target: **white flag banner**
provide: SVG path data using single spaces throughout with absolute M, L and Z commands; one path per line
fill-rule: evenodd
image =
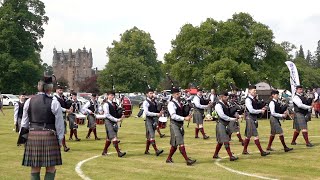
M 292 61 L 286 61 L 285 63 L 287 66 L 289 70 L 290 74 L 290 81 L 292 96 L 295 94 L 296 86 L 301 84 L 300 83 L 298 72 L 297 69 L 295 65 Z

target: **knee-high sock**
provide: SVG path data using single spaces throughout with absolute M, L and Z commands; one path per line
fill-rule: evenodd
M 223 144 L 221 143 L 217 143 L 215 153 L 214 151 L 214 156 L 217 156 Z
M 110 147 L 111 141 L 107 139 L 105 143 L 104 151 L 107 152 L 109 145 Z
M 159 135 L 162 135 L 160 131 L 159 125 L 156 129 Z
M 171 160 L 173 155 L 177 149 L 177 147 L 171 146 L 171 147 L 167 160 Z
M 309 144 L 310 143 L 308 137 L 308 132 L 302 132 L 304 138 L 306 143 Z
M 62 140 L 62 144 L 64 147 L 68 147 L 66 146 L 65 135 Z
M 96 128 L 94 128 L 93 131 L 95 138 L 99 138 L 97 136 Z
M 230 146 L 229 142 L 225 143 L 224 143 L 226 150 L 230 158 L 231 157 L 233 156 L 231 150 L 230 151 Z
M 261 147 L 259 139 L 255 139 L 257 140 L 254 140 L 256 145 L 258 148 L 260 152 L 260 153 L 264 152 Z
M 149 150 L 150 145 L 150 141 L 151 140 L 147 139 L 146 144 L 146 150 L 144 151 L 148 152 Z
M 118 145 L 118 141 L 113 141 L 113 144 L 118 154 L 120 153 L 120 150 Z
M 87 137 L 90 137 L 92 130 L 90 127 L 88 131 Z
M 77 133 L 77 129 L 73 129 L 73 133 L 74 133 L 76 139 L 78 139 Z
M 152 145 L 155 151 L 158 151 L 158 148 L 157 148 L 155 140 L 150 140 L 150 142 Z
M 195 128 L 195 137 L 198 137 L 199 129 L 200 128 Z
M 272 145 L 273 139 L 274 141 L 275 136 L 271 135 L 270 134 L 269 141 L 267 149 L 270 149 Z
M 40 180 L 40 172 L 36 173 L 31 173 L 31 180 Z
M 74 133 L 74 129 L 70 129 L 70 138 L 71 140 Z
M 240 132 L 237 132 L 237 136 L 239 140 L 239 142 L 243 142 L 243 140 L 241 136 Z
M 46 172 L 44 179 L 45 180 L 54 180 L 55 178 L 56 170 L 54 173 L 50 172 Z
M 286 148 L 287 147 L 284 140 L 284 136 L 282 135 L 280 135 L 279 138 L 284 148 Z
M 246 138 L 245 139 L 244 144 L 244 148 L 243 152 L 247 152 L 248 144 L 249 146 L 250 139 Z
M 292 142 L 293 143 L 295 143 L 298 136 L 299 136 L 299 132 L 295 131 L 294 132 Z
M 199 128 L 199 129 L 202 134 L 204 138 L 205 135 L 204 128 L 202 127 L 203 128 Z
M 186 151 L 184 146 L 180 146 L 179 149 L 181 153 L 187 162 L 188 159 L 188 155 L 187 157 Z

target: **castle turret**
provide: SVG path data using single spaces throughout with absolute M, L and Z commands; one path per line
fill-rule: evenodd
M 80 66 L 80 55 L 81 51 L 79 48 L 76 52 L 75 57 L 75 66 L 78 67 Z
M 61 56 L 60 54 L 60 59 L 61 63 L 64 63 L 65 59 L 65 57 L 63 49 L 62 48 Z
M 92 51 L 91 47 L 89 50 L 88 61 L 88 67 L 90 67 L 91 68 L 93 64 Z
M 52 65 L 53 67 L 57 66 L 58 60 L 57 51 L 55 47 L 53 50 L 53 60 Z
M 68 56 L 68 61 L 72 61 L 72 49 L 69 49 Z

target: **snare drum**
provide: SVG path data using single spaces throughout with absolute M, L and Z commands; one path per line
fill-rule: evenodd
M 76 119 L 75 123 L 79 125 L 84 125 L 84 124 L 86 117 L 85 115 L 77 113 L 75 113 Z
M 159 117 L 158 125 L 160 129 L 162 129 L 166 128 L 167 118 L 168 117 Z
M 96 124 L 100 125 L 104 124 L 105 115 L 104 117 L 104 115 L 95 114 L 96 122 Z

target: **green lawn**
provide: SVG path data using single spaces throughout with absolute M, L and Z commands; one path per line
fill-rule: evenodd
M 258 179 L 228 171 L 223 168 L 218 166 L 212 158 L 216 143 L 215 138 L 215 122 L 205 122 L 205 129 L 210 138 L 209 140 L 198 139 L 194 139 L 194 126 L 192 123 L 188 129 L 185 125 L 185 139 L 186 149 L 189 156 L 197 160 L 194 166 L 188 167 L 178 150 L 173 157 L 175 164 L 166 164 L 165 161 L 167 157 L 169 149 L 169 127 L 161 131 L 167 136 L 160 139 L 158 134 L 156 140 L 158 147 L 166 150 L 161 156 L 157 157 L 154 155 L 154 151 L 150 151 L 152 155 L 144 155 L 145 145 L 145 131 L 143 119 L 131 117 L 127 119 L 123 122 L 122 127 L 119 131 L 119 137 L 121 140 L 120 147 L 123 151 L 127 151 L 127 155 L 123 158 L 118 158 L 115 153 L 114 147 L 110 146 L 109 151 L 110 155 L 104 157 L 100 156 L 83 164 L 81 168 L 84 174 L 92 179 L 235 179 Z M 278 179 L 320 179 L 320 161 L 319 163 L 320 144 L 319 121 L 314 118 L 309 124 L 309 131 L 310 139 L 316 146 L 312 148 L 306 148 L 303 138 L 299 136 L 297 141 L 298 145 L 292 147 L 290 144 L 293 132 L 292 127 L 292 121 L 287 121 L 282 124 L 288 146 L 294 148 L 293 152 L 284 153 L 280 140 L 276 137 L 273 144 L 273 148 L 277 151 L 271 152 L 271 156 L 263 157 L 259 156 L 257 149 L 252 139 L 248 149 L 252 154 L 248 156 L 239 155 L 239 160 L 235 162 L 231 162 L 227 159 L 222 159 L 219 163 L 224 166 L 234 170 L 266 177 Z M 24 150 L 23 146 L 16 147 L 17 135 L 13 130 L 13 109 L 6 108 L 4 111 L 7 116 L 0 115 L 0 170 L 1 174 L 0 179 L 29 179 L 29 175 L 30 169 L 21 165 Z M 68 153 L 62 152 L 63 164 L 57 168 L 57 179 L 81 179 L 77 174 L 75 170 L 76 164 L 81 161 L 94 156 L 100 155 L 104 146 L 104 140 L 96 141 L 92 139 L 88 140 L 85 137 L 88 129 L 84 126 L 80 126 L 78 134 L 82 140 L 77 142 L 67 140 L 67 144 L 71 149 Z M 270 130 L 269 121 L 263 119 L 259 124 L 259 132 L 262 145 L 264 149 L 266 148 Z M 231 144 L 231 150 L 236 154 L 242 153 L 242 146 L 237 140 L 236 135 L 233 135 L 233 140 Z M 98 125 L 98 136 L 102 138 L 106 136 L 104 126 Z M 220 157 L 224 157 L 228 155 L 223 147 L 220 152 Z M 241 122 L 241 131 L 244 132 L 245 122 Z

